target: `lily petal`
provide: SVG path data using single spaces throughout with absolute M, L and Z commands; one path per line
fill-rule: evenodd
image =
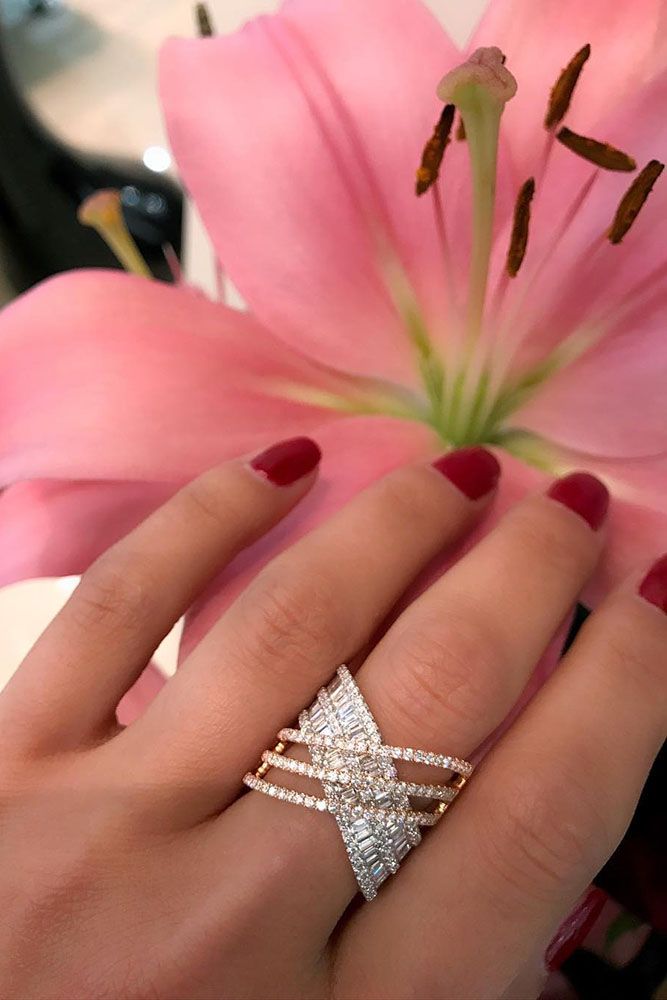
M 612 587 L 633 571 L 648 568 L 655 558 L 667 550 L 667 494 L 664 487 L 667 482 L 667 452 L 650 458 L 618 462 L 589 457 L 585 467 L 606 481 L 612 495 L 608 533 L 609 537 L 599 568 L 584 593 L 583 600 L 592 607 Z
M 544 383 L 530 400 L 512 416 L 512 422 L 565 446 L 587 451 L 599 457 L 644 456 L 667 450 L 667 345 L 664 315 L 653 316 L 651 322 L 625 329 L 606 339 Z
M 346 503 L 359 491 L 386 473 L 403 464 L 433 455 L 440 449 L 436 436 L 425 425 L 381 418 L 349 418 L 322 428 L 317 435 L 323 454 L 320 476 L 312 491 L 292 514 L 282 522 L 266 537 L 235 560 L 231 566 L 220 574 L 193 608 L 186 621 L 181 647 L 181 658 L 187 656 L 263 565 Z
M 667 496 L 664 489 L 667 478 L 667 450 L 652 456 L 612 458 L 561 446 L 556 442 L 535 438 L 527 440 L 523 453 L 550 466 L 555 474 L 562 475 L 578 470 L 587 470 L 602 479 L 609 489 L 612 499 L 610 506 L 607 543 L 600 562 L 582 597 L 584 603 L 594 606 L 613 586 L 617 585 L 635 569 L 648 564 L 667 548 Z M 515 458 L 504 458 L 504 464 L 511 461 L 516 481 L 520 479 L 519 468 L 529 469 Z M 534 469 L 534 474 L 545 477 Z
M 18 482 L 0 493 L 0 587 L 26 578 L 79 575 L 107 548 L 133 528 L 174 492 L 175 486 L 170 484 L 124 482 L 74 482 L 46 481 Z
M 667 259 L 661 222 L 667 211 L 667 179 L 663 174 L 622 244 L 613 247 L 604 237 L 617 205 L 630 182 L 628 175 L 601 175 L 541 275 L 533 281 L 531 269 L 564 217 L 563 196 L 557 173 L 569 171 L 571 197 L 592 169 L 563 149 L 555 149 L 532 227 L 534 243 L 522 277 L 528 284 L 528 294 L 517 287 L 516 295 L 523 308 L 509 307 L 522 317 L 516 331 L 525 330 L 523 344 L 515 333 L 515 370 L 526 370 L 543 361 L 550 351 L 573 348 L 565 367 L 545 381 L 512 420 L 538 433 L 568 446 L 609 456 L 652 454 L 667 448 L 667 404 L 663 393 L 667 378 L 667 349 L 663 332 L 667 298 Z M 667 97 L 667 71 L 619 104 L 603 132 L 610 140 L 631 150 L 642 166 L 654 157 L 667 161 L 667 126 L 663 111 Z
M 337 416 L 335 411 L 283 398 L 284 384 L 304 385 L 334 393 L 344 391 L 343 380 L 318 370 L 272 337 L 251 317 L 213 303 L 192 291 L 116 272 L 80 271 L 51 279 L 12 303 L 3 313 L 0 343 L 0 484 L 22 479 L 48 478 L 183 481 L 220 460 L 270 443 L 277 435 L 301 434 Z
M 417 380 L 415 354 L 404 324 L 396 313 L 396 299 L 410 299 L 399 274 L 406 276 L 423 310 L 442 316 L 446 297 L 444 266 L 430 198 L 416 199 L 413 181 L 423 147 L 441 110 L 434 91 L 443 73 L 460 59 L 457 49 L 419 0 L 342 0 L 336 3 L 287 0 L 278 15 L 254 20 L 234 35 L 196 41 L 171 40 L 162 54 L 161 87 L 170 138 L 182 176 L 197 203 L 224 266 L 258 318 L 290 342 L 323 362 L 411 384 Z M 466 152 L 453 147 L 447 154 L 447 172 L 463 177 Z
M 517 96 L 507 108 L 504 124 L 511 133 L 512 146 L 521 178 L 527 176 L 535 159 L 536 142 L 540 136 L 551 90 L 561 71 L 577 51 L 587 43 L 591 44 L 594 62 L 585 67 L 572 101 L 571 110 L 574 116 L 583 108 L 588 119 L 600 119 L 615 107 L 622 97 L 641 85 L 664 66 L 665 0 L 636 0 L 632 3 L 618 3 L 613 0 L 543 0 L 492 0 L 470 42 L 471 49 L 487 45 L 498 45 L 507 56 L 507 64 L 520 85 Z

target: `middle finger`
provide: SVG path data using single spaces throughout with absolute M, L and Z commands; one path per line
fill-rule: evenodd
M 547 494 L 531 497 L 506 515 L 499 526 L 421 597 L 396 622 L 357 673 L 357 682 L 377 721 L 385 744 L 417 747 L 443 754 L 469 756 L 510 710 L 525 685 L 536 662 L 576 598 L 594 566 L 602 545 L 601 529 L 608 503 L 606 487 L 589 475 L 577 474 L 555 482 Z M 357 890 L 335 823 L 327 816 L 253 793 L 237 802 L 221 819 L 219 843 L 245 835 L 253 836 L 253 856 L 282 853 L 275 888 L 283 909 L 291 902 L 297 916 L 306 914 L 309 935 L 331 930 Z M 430 769 L 401 764 L 400 776 L 410 781 L 440 781 Z M 270 774 L 270 780 L 287 784 L 287 776 Z M 319 796 L 319 789 L 309 780 L 305 790 Z

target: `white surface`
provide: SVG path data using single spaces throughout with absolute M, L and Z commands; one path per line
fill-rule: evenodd
M 150 146 L 165 147 L 166 143 L 155 87 L 156 59 L 161 40 L 171 34 L 192 34 L 192 5 L 186 0 L 80 0 L 71 3 L 61 14 L 13 26 L 19 69 L 38 111 L 55 131 L 77 146 L 141 157 Z M 0 630 L 3 639 L 0 663 L 0 687 L 10 676 L 33 642 L 63 604 L 72 589 L 72 582 L 39 580 L 21 583 L 0 591 Z M 426 0 L 457 41 L 464 43 L 486 4 L 486 0 Z M 277 8 L 276 0 L 214 0 L 209 5 L 218 31 L 230 31 L 250 16 Z M 188 222 L 189 271 L 203 287 L 214 288 L 215 278 L 201 225 L 195 217 Z M 169 672 L 173 670 L 178 639 L 173 633 L 162 646 L 157 659 Z

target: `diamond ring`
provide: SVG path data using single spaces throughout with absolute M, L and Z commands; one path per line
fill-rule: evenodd
M 249 788 L 290 803 L 332 814 L 336 820 L 358 885 L 367 900 L 373 899 L 383 881 L 396 871 L 410 849 L 421 842 L 421 827 L 434 826 L 457 796 L 472 773 L 474 766 L 462 759 L 410 748 L 384 745 L 371 711 L 348 669 L 341 665 L 330 684 L 319 692 L 312 706 L 299 715 L 299 729 L 281 729 L 275 749 L 264 751 L 259 769 L 245 775 L 243 781 Z M 400 780 L 394 762 L 398 760 L 419 763 L 453 772 L 453 777 L 441 784 L 427 784 Z M 265 777 L 272 768 L 318 780 L 324 791 L 323 797 L 296 791 L 271 782 Z M 308 746 L 311 757 L 310 764 L 284 755 L 290 743 Z M 432 802 L 423 808 L 412 807 L 411 796 Z

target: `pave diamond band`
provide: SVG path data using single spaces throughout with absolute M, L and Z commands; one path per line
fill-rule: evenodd
M 384 745 L 372 714 L 348 669 L 341 665 L 330 684 L 319 692 L 312 706 L 299 715 L 299 729 L 282 729 L 278 735 L 279 742 L 274 749 L 264 751 L 259 769 L 244 776 L 244 783 L 250 788 L 272 797 L 308 808 L 332 814 L 336 820 L 359 886 L 366 899 L 373 899 L 383 881 L 397 870 L 404 856 L 421 841 L 420 827 L 435 825 L 462 789 L 473 770 L 472 765 L 462 759 L 414 749 Z M 399 780 L 395 764 L 397 760 L 420 763 L 454 772 L 453 777 L 442 785 Z M 265 779 L 272 768 L 320 781 L 324 797 L 293 790 Z M 311 763 L 283 755 L 289 744 L 301 744 L 309 747 Z M 429 807 L 415 808 L 410 801 L 411 796 L 433 802 Z

